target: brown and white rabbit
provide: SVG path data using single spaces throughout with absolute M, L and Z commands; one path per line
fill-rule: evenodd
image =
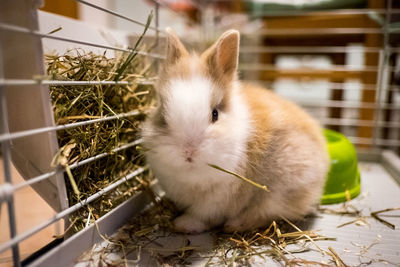
M 318 123 L 296 105 L 263 88 L 253 85 L 242 83 L 237 80 L 237 71 L 239 43 L 239 31 L 231 30 L 224 33 L 215 44 L 199 56 L 188 52 L 178 38 L 171 30 L 167 30 L 167 58 L 156 86 L 159 104 L 144 124 L 142 132 L 147 160 L 167 195 L 184 213 L 174 221 L 177 231 L 192 233 L 198 233 L 223 224 L 225 231 L 242 231 L 263 226 L 273 220 L 283 216 L 289 219 L 298 219 L 311 212 L 320 199 L 325 179 L 330 165 L 324 137 Z M 270 192 L 266 192 L 231 175 L 210 167 L 210 163 L 244 176 L 260 184 L 267 186 Z

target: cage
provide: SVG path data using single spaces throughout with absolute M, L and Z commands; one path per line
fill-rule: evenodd
M 175 1 L 86 1 L 82 0 L 60 1 L 38 1 L 6 0 L 0 12 L 0 75 L 2 169 L 0 191 L 1 209 L 0 264 L 19 266 L 61 266 L 130 265 L 214 265 L 245 264 L 257 266 L 274 265 L 312 265 L 329 266 L 400 264 L 400 217 L 400 152 L 399 27 L 400 9 L 397 1 L 363 0 L 346 1 L 338 0 L 302 1 L 257 0 Z M 241 80 L 260 84 L 302 106 L 326 128 L 343 133 L 356 146 L 361 172 L 361 195 L 345 204 L 321 206 L 315 218 L 294 226 L 302 246 L 294 248 L 280 245 L 282 256 L 270 252 L 271 246 L 261 245 L 243 254 L 239 245 L 215 252 L 215 232 L 191 236 L 169 233 L 160 238 L 143 234 L 146 242 L 142 240 L 128 250 L 115 249 L 119 233 L 150 204 L 154 196 L 147 191 L 163 194 L 156 180 L 145 180 L 150 168 L 134 154 L 140 152 L 140 137 L 135 131 L 145 115 L 151 99 L 151 90 L 164 57 L 164 26 L 173 26 L 187 45 L 201 49 L 212 43 L 225 30 L 236 27 L 241 33 L 239 75 Z M 53 98 L 54 87 L 71 92 L 75 88 L 83 89 L 69 101 L 69 110 L 85 94 L 104 92 L 98 88 L 122 87 L 121 100 L 133 92 L 136 104 L 116 112 L 107 103 L 99 105 L 105 110 L 98 114 L 76 113 L 61 116 L 56 112 L 60 97 Z M 102 170 L 116 161 L 122 162 L 114 172 L 118 174 L 107 183 L 96 184 L 94 193 L 82 192 L 83 181 L 74 186 L 75 170 L 89 166 Z M 108 122 L 117 123 L 103 128 L 121 127 L 123 131 L 118 133 L 118 142 L 111 142 L 112 132 L 107 132 L 109 139 L 97 139 L 106 145 L 100 150 L 91 150 L 97 137 L 87 137 L 87 132 L 96 131 Z M 86 67 L 83 75 L 70 69 L 78 66 L 90 51 L 104 69 L 111 60 L 117 60 L 108 71 Z M 90 206 L 97 201 L 106 208 L 109 194 L 116 198 L 122 194 L 121 201 L 100 214 L 90 213 Z M 61 134 L 81 127 L 85 130 L 78 134 L 82 139 L 71 143 L 68 135 L 61 141 Z M 87 154 L 75 160 L 70 150 L 76 149 L 88 139 Z M 131 57 L 138 61 L 129 76 L 121 68 Z M 320 229 L 327 240 L 320 241 L 307 230 Z M 49 73 L 49 60 L 63 70 Z M 243 242 L 249 240 L 240 235 L 228 237 Z M 146 26 L 151 9 L 155 19 Z M 71 230 L 79 223 L 84 226 L 75 233 Z M 97 105 L 93 99 L 83 103 L 87 105 Z M 78 17 L 77 10 L 82 21 L 65 17 Z M 134 126 L 122 128 L 124 123 Z M 104 76 L 94 72 L 107 72 Z

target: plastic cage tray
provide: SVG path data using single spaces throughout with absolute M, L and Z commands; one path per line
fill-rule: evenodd
M 370 212 L 390 208 L 400 207 L 400 158 L 388 150 L 378 154 L 360 154 L 361 188 L 361 194 L 350 203 L 363 211 L 363 215 L 367 216 L 367 224 L 363 226 L 351 224 L 338 228 L 338 225 L 354 220 L 354 217 L 321 213 L 298 226 L 304 230 L 319 230 L 322 235 L 336 238 L 336 241 L 317 241 L 318 246 L 327 250 L 330 246 L 339 254 L 341 259 L 349 266 L 357 266 L 364 264 L 371 266 L 400 266 L 400 211 L 390 212 L 391 216 L 381 217 L 395 225 L 397 229 L 392 229 L 369 216 Z M 78 258 L 86 251 L 93 248 L 96 243 L 100 247 L 105 244 L 93 224 L 91 226 L 73 236 L 27 264 L 29 266 L 92 266 L 94 262 L 78 262 Z M 98 221 L 98 226 L 101 234 L 110 235 L 117 232 L 118 228 L 140 211 L 149 203 L 149 199 L 142 193 L 124 203 Z M 179 248 L 189 238 L 191 246 L 198 246 L 204 248 L 210 247 L 214 238 L 208 233 L 197 235 L 182 235 L 174 234 L 156 241 L 169 248 Z M 330 256 L 324 256 L 312 246 L 310 251 L 294 254 L 298 258 L 333 264 Z M 281 266 L 281 263 L 267 257 L 264 259 L 254 256 L 251 266 Z M 139 266 L 153 266 L 157 264 L 155 259 L 142 249 Z M 189 259 L 194 266 L 202 266 L 209 260 L 193 256 L 193 259 Z M 126 255 L 128 259 L 134 260 L 138 257 L 136 253 Z M 334 209 L 341 204 L 322 206 Z

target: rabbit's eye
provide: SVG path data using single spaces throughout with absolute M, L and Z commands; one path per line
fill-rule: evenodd
M 212 111 L 212 122 L 214 122 L 218 120 L 218 111 L 215 107 Z

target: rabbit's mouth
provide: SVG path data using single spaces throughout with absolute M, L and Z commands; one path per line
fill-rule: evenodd
M 196 151 L 193 149 L 185 149 L 184 152 L 184 156 L 185 162 L 189 163 L 193 163 L 194 162 L 195 154 Z
M 193 137 L 185 140 L 185 142 L 183 143 L 181 148 L 183 160 L 187 163 L 192 165 L 193 164 L 199 159 L 202 141 L 202 138 L 197 137 Z

